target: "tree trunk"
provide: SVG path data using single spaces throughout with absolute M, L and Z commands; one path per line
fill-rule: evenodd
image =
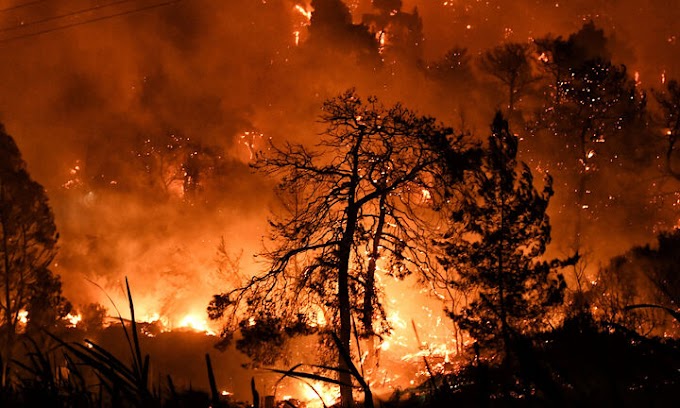
M 347 222 L 339 250 L 338 279 L 338 294 L 340 321 L 339 335 L 341 347 L 345 349 L 348 355 L 350 355 L 351 323 L 351 308 L 349 296 L 349 262 L 351 255 L 351 249 L 356 229 L 357 215 L 357 209 L 352 205 L 347 208 Z M 350 408 L 353 404 L 352 385 L 352 377 L 349 370 L 349 363 L 339 351 L 338 356 L 338 366 L 340 370 L 339 381 L 344 384 L 340 386 L 341 400 L 341 404 L 343 408 Z
M 11 358 L 11 353 L 13 346 L 13 337 L 15 329 L 13 324 L 14 320 L 12 317 L 10 279 L 11 268 L 9 254 L 9 247 L 7 233 L 7 227 L 8 221 L 5 214 L 0 211 L 0 228 L 2 228 L 2 242 L 4 282 L 4 306 L 3 311 L 5 323 L 0 332 L 0 336 L 2 336 L 2 353 L 0 357 L 2 360 L 1 386 L 6 387 L 8 380 L 7 376 L 8 370 L 8 365 Z M 0 202 L 4 202 L 4 188 L 0 184 Z
M 386 202 L 386 193 L 380 197 L 379 206 L 379 217 L 373 239 L 373 243 L 366 276 L 364 299 L 363 324 L 371 342 L 374 334 L 373 325 L 372 327 L 374 310 L 373 305 L 373 300 L 375 296 L 375 274 L 377 267 L 377 261 L 380 255 L 379 250 L 384 228 L 386 215 L 385 200 Z

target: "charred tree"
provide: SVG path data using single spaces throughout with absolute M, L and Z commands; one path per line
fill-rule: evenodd
M 257 316 L 269 315 L 275 319 L 281 332 L 288 335 L 313 328 L 322 333 L 336 330 L 342 347 L 349 353 L 353 316 L 357 316 L 358 335 L 389 332 L 375 276 L 379 258 L 381 273 L 402 277 L 415 271 L 426 274 L 429 259 L 424 247 L 429 241 L 423 236 L 429 216 L 438 216 L 433 207 L 443 200 L 436 192 L 444 190 L 437 183 L 453 182 L 471 162 L 472 153 L 467 150 L 460 139 L 454 139 L 452 130 L 435 122 L 433 118 L 420 116 L 398 104 L 390 108 L 382 107 L 374 97 L 363 102 L 352 90 L 325 102 L 320 119 L 327 128 L 313 150 L 300 145 L 272 146 L 266 156 L 259 157 L 254 167 L 270 175 L 280 177 L 279 194 L 300 205 L 290 207 L 271 222 L 273 250 L 263 254 L 271 266 L 266 273 L 255 276 L 237 289 L 215 296 L 209 307 L 210 318 L 227 318 L 223 334 L 228 338 L 241 323 L 257 325 Z M 352 405 L 352 379 L 346 360 L 338 352 L 343 407 Z M 323 316 L 324 324 L 316 316 Z

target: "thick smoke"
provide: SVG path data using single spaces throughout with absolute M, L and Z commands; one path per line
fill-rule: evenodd
M 380 2 L 383 8 L 399 3 L 411 22 L 423 19 L 417 47 L 411 55 L 419 59 L 405 62 L 402 51 L 390 53 L 388 36 L 384 54 L 360 21 L 380 21 L 369 0 L 340 1 L 248 0 L 185 0 L 135 13 L 123 13 L 164 2 L 160 0 L 134 2 L 84 1 L 46 2 L 0 12 L 0 46 L 5 60 L 1 66 L 0 119 L 19 144 L 33 177 L 47 187 L 61 235 L 61 254 L 55 271 L 62 275 L 66 294 L 75 304 L 107 301 L 93 280 L 122 304 L 121 280 L 128 275 L 143 313 L 171 316 L 175 325 L 188 314 L 203 316 L 209 298 L 235 278 L 231 267 L 220 267 L 218 247 L 223 237 L 231 257 L 241 256 L 241 272 L 248 275 L 262 268 L 251 257 L 262 249 L 261 240 L 267 235 L 266 216 L 274 203 L 270 181 L 249 172 L 248 164 L 254 151 L 265 148 L 269 140 L 314 142 L 321 130 L 316 120 L 321 101 L 353 86 L 363 95 L 376 94 L 387 104 L 398 101 L 484 139 L 492 113 L 503 105 L 503 95 L 491 77 L 476 90 L 460 82 L 444 87 L 425 72 L 455 46 L 468 48 L 467 54 L 473 62 L 482 51 L 504 41 L 525 42 L 548 34 L 566 37 L 591 19 L 607 33 L 614 61 L 627 64 L 631 73 L 638 70 L 642 87 L 660 87 L 662 72 L 669 78 L 680 75 L 680 61 L 676 58 L 679 8 L 668 8 L 665 0 L 629 1 L 477 1 L 473 0 Z M 611 215 L 628 220 L 613 238 L 599 248 L 602 260 L 652 237 L 657 220 L 644 218 L 651 212 L 640 211 L 646 190 L 625 192 L 638 198 L 592 226 L 591 235 L 607 233 Z M 569 180 L 556 180 L 558 195 L 552 208 L 556 242 L 570 222 L 558 210 L 568 199 L 559 190 L 569 188 Z M 313 4 L 336 12 L 307 19 Z M 184 174 L 193 149 L 196 155 L 196 175 Z M 26 0 L 5 2 L 8 8 Z M 103 7 L 83 13 L 73 13 L 96 6 Z

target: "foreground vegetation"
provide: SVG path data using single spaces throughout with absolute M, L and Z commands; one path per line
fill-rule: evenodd
M 461 358 L 468 362 L 455 372 L 431 372 L 430 377 L 420 384 L 375 398 L 374 405 L 385 407 L 433 407 L 456 406 L 466 407 L 601 406 L 639 407 L 650 406 L 677 406 L 680 400 L 677 390 L 680 383 L 680 344 L 677 340 L 642 336 L 619 325 L 596 321 L 588 312 L 571 317 L 553 331 L 531 338 L 513 334 L 510 356 L 486 354 L 475 345 L 469 347 Z M 210 378 L 206 389 L 177 388 L 171 376 L 149 375 L 149 367 L 154 364 L 143 350 L 138 325 L 128 323 L 112 327 L 106 336 L 116 336 L 127 344 L 128 352 L 110 351 L 91 341 L 65 341 L 55 336 L 44 336 L 41 344 L 25 335 L 22 342 L 22 352 L 7 366 L 12 380 L 0 391 L 0 406 L 9 407 L 210 407 L 264 406 L 264 395 L 254 387 L 249 391 L 254 397 L 247 402 L 239 402 L 217 391 L 209 357 L 206 361 L 204 377 Z M 324 375 L 312 372 L 301 375 L 294 370 L 278 372 L 302 379 L 324 379 Z M 295 400 L 275 402 L 280 406 L 305 405 Z M 310 401 L 316 406 L 323 406 L 323 401 Z M 360 382 L 356 382 L 356 392 L 361 392 Z

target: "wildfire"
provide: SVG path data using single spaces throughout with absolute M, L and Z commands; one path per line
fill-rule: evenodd
M 295 10 L 297 11 L 309 21 L 311 20 L 312 15 L 312 11 L 308 10 L 304 7 L 298 4 L 296 5 L 295 6 Z
M 294 10 L 298 15 L 302 16 L 302 21 L 300 21 L 296 24 L 297 26 L 293 33 L 294 42 L 295 46 L 299 46 L 301 39 L 302 29 L 310 25 L 312 15 L 312 11 L 303 6 L 299 4 L 294 5 Z
M 254 131 L 246 131 L 240 135 L 239 143 L 244 145 L 248 152 L 249 156 L 249 160 L 253 160 L 255 156 L 256 152 L 256 140 L 263 140 L 264 134 L 260 132 Z
M 319 381 L 311 381 L 301 390 L 302 396 L 302 400 L 306 401 L 306 406 L 309 408 L 319 408 L 323 406 L 332 406 L 337 402 L 340 396 L 339 388 L 335 386 Z
M 82 320 L 82 316 L 80 314 L 76 314 L 74 315 L 70 313 L 69 313 L 65 316 L 65 320 L 69 321 L 68 322 L 67 327 L 75 328 Z
M 20 310 L 18 314 L 18 320 L 19 324 L 25 326 L 28 322 L 28 311 L 24 310 Z
M 429 202 L 432 198 L 430 191 L 426 189 L 422 189 L 422 202 L 424 203 Z
M 377 38 L 379 42 L 379 53 L 383 53 L 385 46 L 387 42 L 387 33 L 383 30 L 377 34 Z
M 216 334 L 208 325 L 207 320 L 198 317 L 194 315 L 186 315 L 180 322 L 177 327 L 183 328 L 187 328 L 199 332 L 203 332 L 208 335 L 215 336 Z

